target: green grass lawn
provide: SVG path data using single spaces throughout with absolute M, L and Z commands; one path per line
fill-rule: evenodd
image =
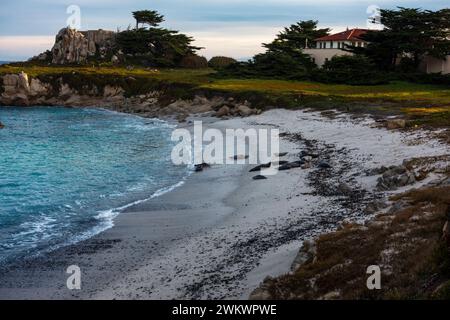
M 326 84 L 302 81 L 269 80 L 253 79 L 237 80 L 239 79 L 228 79 L 224 80 L 217 80 L 202 86 L 215 89 L 236 91 L 249 90 L 283 93 L 295 93 L 309 95 L 338 96 L 349 98 L 364 99 L 384 99 L 398 101 L 424 101 L 446 105 L 450 105 L 450 88 L 445 88 L 441 86 L 409 83 L 405 82 L 394 82 L 385 85 L 369 86 L 356 86 L 333 84 Z
M 129 69 L 122 67 L 70 66 L 39 66 L 25 63 L 20 65 L 15 64 L 11 66 L 6 65 L 0 66 L 0 74 L 26 72 L 30 77 L 58 75 L 86 75 L 91 79 L 97 75 L 113 79 L 118 79 L 126 77 L 134 77 L 138 79 L 163 81 L 170 83 L 187 84 L 198 89 L 230 92 L 238 94 L 251 92 L 271 96 L 287 96 L 291 95 L 307 97 L 311 100 L 318 100 L 327 101 L 332 99 L 347 102 L 359 103 L 371 108 L 390 109 L 403 113 L 418 121 L 416 123 L 427 122 L 449 125 L 450 115 L 450 88 L 437 85 L 418 84 L 403 82 L 393 82 L 389 84 L 372 86 L 356 86 L 318 83 L 305 81 L 272 80 L 268 79 L 221 79 L 214 76 L 214 71 L 210 69 L 195 70 L 191 69 L 161 69 L 157 70 L 140 68 Z

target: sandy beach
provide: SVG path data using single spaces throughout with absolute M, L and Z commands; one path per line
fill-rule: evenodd
M 252 180 L 259 173 L 249 172 L 251 165 L 215 165 L 201 172 L 190 175 L 182 185 L 170 192 L 125 210 L 114 220 L 114 227 L 90 239 L 17 264 L 1 271 L 0 282 L 0 298 L 51 299 L 247 299 L 252 291 L 268 276 L 277 276 L 288 272 L 303 242 L 316 236 L 335 229 L 344 221 L 366 221 L 376 213 L 367 209 L 369 204 L 380 203 L 379 211 L 389 208 L 388 195 L 444 179 L 439 173 L 431 174 L 425 179 L 391 191 L 380 191 L 377 187 L 378 175 L 369 173 L 372 169 L 400 165 L 406 159 L 450 154 L 448 146 L 429 136 L 423 131 L 406 132 L 392 131 L 379 127 L 374 119 L 338 113 L 324 116 L 317 112 L 295 111 L 276 109 L 252 117 L 209 121 L 208 126 L 219 129 L 232 128 L 278 128 L 283 135 L 279 151 L 289 153 L 281 160 L 298 161 L 303 150 L 311 160 L 311 166 L 282 171 L 266 180 Z M 82 273 L 82 290 L 67 290 L 65 269 L 71 265 L 79 265 Z M 325 170 L 318 163 L 325 163 L 330 166 Z

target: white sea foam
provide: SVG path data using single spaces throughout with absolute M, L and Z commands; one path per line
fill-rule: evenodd
M 150 197 L 132 202 L 120 207 L 110 209 L 101 211 L 94 217 L 101 223 L 89 231 L 84 233 L 72 240 L 69 244 L 73 244 L 83 240 L 85 240 L 109 229 L 114 226 L 114 220 L 120 213 L 129 208 L 140 204 L 155 198 L 163 195 L 174 190 L 175 189 L 184 185 L 187 176 L 182 179 L 182 180 L 175 184 L 167 187 L 162 188 L 153 193 Z

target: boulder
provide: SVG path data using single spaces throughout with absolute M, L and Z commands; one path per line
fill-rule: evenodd
M 20 77 L 16 74 L 7 74 L 3 76 L 3 85 L 9 87 L 16 87 L 18 82 L 18 77 Z
M 299 168 L 306 162 L 299 160 L 301 161 L 288 162 L 290 163 L 283 164 L 277 169 L 281 171 L 289 170 L 295 168 Z
M 311 163 L 309 162 L 307 162 L 300 167 L 303 169 L 310 169 L 311 167 Z
M 311 262 L 312 262 L 315 256 L 316 256 L 317 250 L 316 242 L 314 241 L 310 241 L 306 240 L 303 244 L 297 255 L 294 260 L 291 266 L 291 271 L 295 271 L 300 267 L 306 263 Z
M 5 127 L 2 123 L 1 121 L 0 123 L 0 129 L 3 129 Z
M 49 88 L 47 84 L 42 83 L 39 79 L 33 78 L 32 78 L 30 82 L 30 87 L 29 85 L 30 90 L 30 94 L 33 96 L 44 96 L 48 94 L 49 90 Z
M 195 172 L 200 172 L 207 168 L 210 168 L 210 165 L 206 163 L 203 163 L 195 165 Z
M 120 61 L 117 55 L 113 55 L 111 58 L 111 63 L 116 64 L 118 64 Z
M 323 169 L 327 169 L 331 168 L 331 165 L 328 163 L 324 161 L 321 161 L 318 165 L 319 168 Z
M 383 174 L 377 181 L 377 189 L 381 191 L 394 190 L 398 188 L 413 184 L 416 182 L 416 178 L 414 172 L 410 171 L 404 166 L 400 165 L 401 166 L 395 166 L 391 167 L 386 171 Z
M 255 167 L 250 170 L 249 172 L 255 172 L 259 171 L 264 168 L 269 168 L 271 165 L 271 163 L 266 163 L 268 164 L 262 164 Z
M 396 129 L 401 129 L 406 127 L 406 120 L 402 119 L 393 119 L 391 120 L 387 120 L 386 125 L 387 128 L 391 130 Z
M 103 92 L 103 96 L 106 98 L 116 97 L 118 96 L 123 97 L 124 91 L 121 87 L 115 86 L 106 85 L 104 88 Z
M 256 175 L 258 176 L 254 176 L 253 179 L 254 180 L 265 180 L 268 178 L 262 175 Z
M 223 106 L 216 112 L 215 116 L 217 117 L 221 117 L 228 116 L 230 113 L 230 108 L 227 106 Z
M 308 157 L 312 159 L 315 159 L 319 157 L 319 155 L 315 153 L 309 152 L 311 151 L 302 150 L 300 153 L 300 157 Z
M 254 112 L 254 110 L 245 105 L 239 105 L 235 107 L 238 112 L 240 116 L 245 117 L 252 115 Z

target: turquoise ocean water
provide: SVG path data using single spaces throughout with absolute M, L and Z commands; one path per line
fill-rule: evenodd
M 123 209 L 135 203 L 157 196 L 182 184 L 189 171 L 188 167 L 174 166 L 169 158 L 174 142 L 169 141 L 173 127 L 165 122 L 98 109 L 77 109 L 50 107 L 22 108 L 1 107 L 0 120 L 6 127 L 0 130 L 0 264 L 37 254 L 71 243 L 85 239 L 112 226 L 114 217 Z

